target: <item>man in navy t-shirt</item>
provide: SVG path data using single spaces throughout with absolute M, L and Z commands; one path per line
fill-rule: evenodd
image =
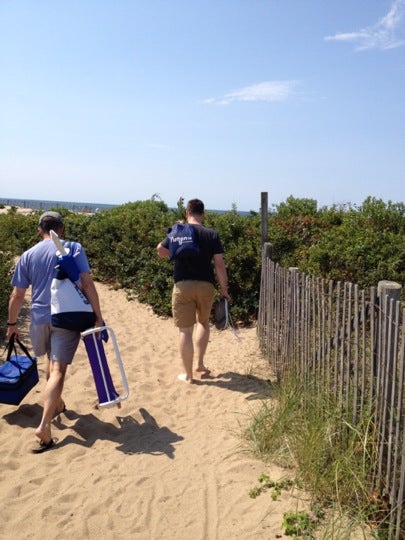
M 189 383 L 193 383 L 193 359 L 195 350 L 197 358 L 197 364 L 196 371 L 207 375 L 211 371 L 204 365 L 204 357 L 208 344 L 210 332 L 209 319 L 215 295 L 215 285 L 217 280 L 220 288 L 220 295 L 230 301 L 228 292 L 227 273 L 223 255 L 224 251 L 217 231 L 206 227 L 202 224 L 204 217 L 204 203 L 198 199 L 193 199 L 188 202 L 186 209 L 187 222 L 194 227 L 196 239 L 200 253 L 174 259 L 174 285 L 172 293 L 172 310 L 174 322 L 179 329 L 179 348 L 185 372 L 179 375 L 179 379 Z M 169 240 L 167 236 L 157 247 L 158 255 L 163 258 L 169 257 Z M 193 342 L 194 325 L 196 325 L 195 337 Z

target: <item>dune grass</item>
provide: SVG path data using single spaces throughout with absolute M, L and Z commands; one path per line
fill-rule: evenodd
M 308 513 L 325 516 L 317 521 L 317 538 L 387 538 L 387 512 L 384 507 L 384 501 L 372 492 L 370 472 L 376 459 L 375 431 L 371 413 L 364 413 L 355 426 L 346 420 L 353 416 L 327 393 L 323 393 L 301 378 L 290 376 L 273 390 L 271 399 L 263 400 L 261 408 L 253 413 L 245 436 L 253 453 L 265 462 L 271 462 L 290 469 L 294 485 L 302 485 L 306 492 L 311 493 L 312 503 Z M 308 538 L 315 538 L 312 524 L 306 534 Z M 264 490 L 259 478 L 260 487 L 256 488 L 256 496 Z M 269 478 L 266 485 L 272 485 Z M 295 516 L 296 521 L 303 516 Z

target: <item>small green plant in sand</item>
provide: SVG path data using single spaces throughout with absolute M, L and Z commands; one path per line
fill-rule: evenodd
M 293 487 L 298 484 L 298 480 L 287 479 L 276 481 L 272 480 L 268 475 L 262 474 L 258 479 L 259 485 L 255 487 L 250 490 L 249 495 L 252 498 L 257 498 L 261 494 L 266 491 L 271 490 L 271 500 L 277 500 L 283 490 L 291 489 Z
M 290 511 L 283 514 L 283 521 L 282 526 L 285 530 L 285 535 L 294 537 L 298 536 L 308 538 L 313 538 L 312 532 L 314 531 L 324 517 L 324 513 L 320 508 L 315 506 L 313 511 L 308 512 L 303 510 L 294 512 Z M 271 500 L 275 501 L 279 499 L 283 491 L 291 490 L 296 487 L 301 489 L 301 482 L 297 479 L 288 478 L 277 481 L 273 480 L 266 474 L 261 474 L 258 479 L 259 485 L 250 490 L 249 496 L 254 499 L 265 492 L 270 491 Z
M 283 513 L 283 527 L 285 530 L 285 535 L 293 537 L 293 538 L 302 537 L 309 538 L 307 539 L 313 538 L 313 532 L 317 526 L 317 519 L 311 514 L 303 510 L 295 512 L 292 511 Z

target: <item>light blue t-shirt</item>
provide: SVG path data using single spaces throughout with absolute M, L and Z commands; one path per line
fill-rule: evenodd
M 26 289 L 31 285 L 31 321 L 35 324 L 45 324 L 51 322 L 51 283 L 57 272 L 56 268 L 57 264 L 56 249 L 54 242 L 50 239 L 41 241 L 34 246 L 23 253 L 20 258 L 15 269 L 11 284 L 17 287 Z M 90 272 L 90 267 L 84 250 L 80 243 L 74 242 L 70 247 L 72 248 L 74 257 L 80 273 L 86 272 Z

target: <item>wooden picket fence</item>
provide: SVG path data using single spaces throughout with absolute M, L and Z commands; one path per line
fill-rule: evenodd
M 394 283 L 394 298 L 389 289 L 390 283 L 383 282 L 378 289 L 360 290 L 357 285 L 310 277 L 294 269 L 285 269 L 274 263 L 268 255 L 268 247 L 264 246 L 263 253 L 258 326 L 258 335 L 262 349 L 281 384 L 287 373 L 292 372 L 311 380 L 311 387 L 316 391 L 323 389 L 332 394 L 342 406 L 342 416 L 353 426 L 365 411 L 372 411 L 377 446 L 374 470 L 370 470 L 370 481 L 373 492 L 378 493 L 381 499 L 387 501 L 387 526 L 390 540 L 404 539 L 405 504 L 405 310 L 401 310 L 400 286 Z

